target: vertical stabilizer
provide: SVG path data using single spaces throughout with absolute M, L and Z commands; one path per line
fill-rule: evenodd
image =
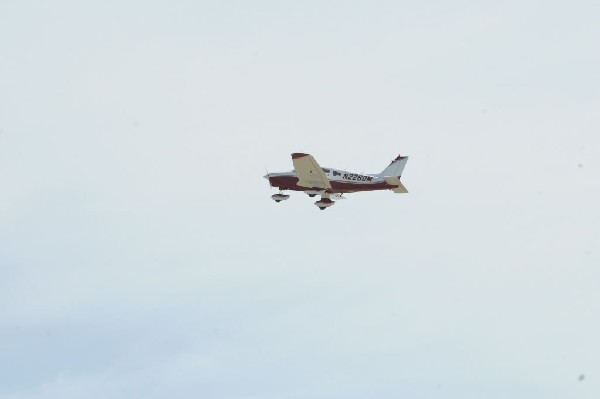
M 392 161 L 379 175 L 383 177 L 389 176 L 400 177 L 403 171 L 408 160 L 408 156 L 400 156 L 400 155 Z

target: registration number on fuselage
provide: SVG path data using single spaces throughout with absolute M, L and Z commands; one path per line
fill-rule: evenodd
M 350 173 L 344 173 L 342 177 L 346 180 L 358 181 L 362 181 L 369 182 L 373 180 L 373 176 L 367 176 Z

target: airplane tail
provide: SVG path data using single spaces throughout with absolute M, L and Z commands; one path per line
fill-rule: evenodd
M 399 156 L 392 161 L 379 175 L 385 179 L 386 183 L 392 186 L 397 186 L 391 190 L 397 193 L 407 193 L 408 191 L 404 185 L 400 182 L 400 178 L 408 160 L 408 156 Z
M 399 177 L 384 177 L 386 183 L 392 186 L 396 186 L 393 188 L 391 188 L 393 192 L 398 193 L 408 193 L 408 191 L 404 185 L 401 182 Z
M 399 156 L 392 161 L 378 176 L 385 177 L 400 177 L 403 171 L 408 160 L 408 156 Z

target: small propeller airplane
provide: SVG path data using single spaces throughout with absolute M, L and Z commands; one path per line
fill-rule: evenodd
M 284 194 L 284 190 L 303 191 L 311 197 L 321 195 L 320 199 L 314 204 L 322 210 L 335 205 L 334 200 L 345 199 L 342 194 L 366 191 L 391 190 L 396 193 L 407 193 L 408 191 L 400 181 L 401 175 L 408 160 L 408 156 L 397 156 L 381 173 L 373 174 L 359 174 L 337 169 L 320 167 L 313 155 L 302 153 L 292 153 L 292 161 L 295 169 L 290 172 L 274 173 L 268 173 L 264 176 L 269 182 L 271 186 L 277 188 L 281 191 L 271 197 L 274 201 L 279 202 L 289 199 L 290 195 Z

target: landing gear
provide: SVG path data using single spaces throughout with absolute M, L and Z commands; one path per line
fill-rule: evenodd
M 330 199 L 328 195 L 326 196 L 322 195 L 320 200 L 315 202 L 315 204 L 318 208 L 322 210 L 326 209 L 326 208 L 334 205 L 335 203 L 334 201 Z
M 303 191 L 310 197 L 314 197 L 317 195 L 322 195 L 324 192 L 324 190 L 320 189 L 311 189 Z
M 290 196 L 282 193 L 281 191 L 280 193 L 272 195 L 271 197 L 274 201 L 278 203 L 285 200 L 289 199 Z

